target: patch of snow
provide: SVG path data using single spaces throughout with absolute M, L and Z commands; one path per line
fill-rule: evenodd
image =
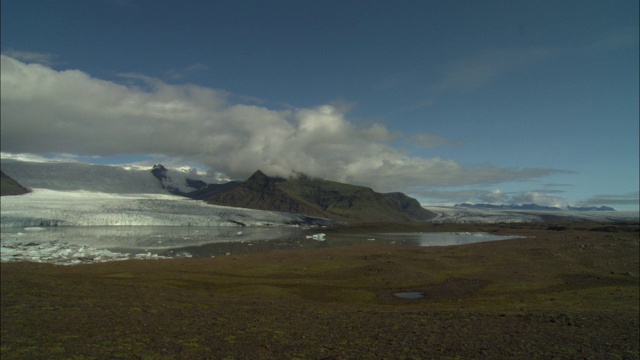
M 48 228 L 40 227 L 25 227 L 24 230 L 27 231 L 46 231 L 47 229 Z

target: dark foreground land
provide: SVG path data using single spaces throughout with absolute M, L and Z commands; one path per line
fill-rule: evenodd
M 639 224 L 543 224 L 501 225 L 467 228 L 460 226 L 441 230 L 480 230 L 527 236 L 531 238 L 449 247 L 356 246 L 339 248 L 290 250 L 223 258 L 131 261 L 65 267 L 30 263 L 1 264 L 1 359 L 472 359 L 639 359 Z M 406 290 L 421 291 L 427 296 L 418 300 L 397 299 L 392 293 Z

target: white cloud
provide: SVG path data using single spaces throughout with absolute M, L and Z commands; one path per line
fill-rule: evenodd
M 66 160 L 55 158 L 54 159 L 34 154 L 24 153 L 12 153 L 0 152 L 0 159 L 8 159 L 21 161 L 28 162 L 35 162 L 40 163 L 61 161 L 70 161 Z
M 499 189 L 495 189 L 493 190 L 478 194 L 477 197 L 481 202 L 494 204 L 497 203 L 505 203 L 510 201 L 510 197 L 509 194 L 503 192 Z
M 436 199 L 448 203 L 482 203 L 498 205 L 520 205 L 533 203 L 538 205 L 558 207 L 563 208 L 569 203 L 561 197 L 551 195 L 549 192 L 541 191 L 505 192 L 499 189 L 486 190 L 480 189 L 464 189 L 462 190 L 455 190 L 447 191 L 439 190 L 422 192 L 420 195 L 426 198 Z
M 170 85 L 156 79 L 134 74 L 123 74 L 123 79 L 131 84 L 125 85 L 94 78 L 78 70 L 56 71 L 38 64 L 28 64 L 2 55 L 1 72 L 1 148 L 3 152 L 44 154 L 53 153 L 108 156 L 127 154 L 163 156 L 186 162 L 201 163 L 234 179 L 244 179 L 258 168 L 270 175 L 286 176 L 298 172 L 333 180 L 370 186 L 379 191 L 405 191 L 411 187 L 436 186 L 461 186 L 475 184 L 488 184 L 546 176 L 563 171 L 552 169 L 526 168 L 503 168 L 492 165 L 462 165 L 448 159 L 412 157 L 390 145 L 398 137 L 382 125 L 363 127 L 355 125 L 346 118 L 346 110 L 330 105 L 307 108 L 270 109 L 264 106 L 233 102 L 227 92 L 194 85 Z
M 52 65 L 54 57 L 52 54 L 46 53 L 42 53 L 26 51 L 20 51 L 11 49 L 7 49 L 3 54 L 16 59 L 23 61 L 27 63 L 36 63 L 48 66 Z
M 627 48 L 637 48 L 639 39 L 637 27 L 622 27 L 605 34 L 592 43 L 582 49 L 588 53 L 609 53 Z
M 461 141 L 452 141 L 448 139 L 441 137 L 437 135 L 429 134 L 414 134 L 409 138 L 409 142 L 418 147 L 423 148 L 431 148 L 444 146 L 449 147 L 454 147 L 459 146 L 465 143 Z
M 454 63 L 451 66 L 440 81 L 433 85 L 430 90 L 434 93 L 439 93 L 451 91 L 457 91 L 462 92 L 476 89 L 484 86 L 501 76 L 547 58 L 553 54 L 555 50 L 537 47 L 530 47 L 526 48 L 516 48 L 490 49 Z
M 601 205 L 640 205 L 640 193 L 637 191 L 624 194 L 608 194 L 596 195 L 586 200 L 582 205 L 594 205 L 592 206 Z
M 468 202 L 476 203 L 477 202 L 482 202 L 501 203 L 507 200 L 508 196 L 498 189 L 493 190 L 471 189 L 447 190 L 443 190 L 424 190 L 418 193 L 419 196 L 425 198 L 438 200 L 440 202 L 444 202 L 453 204 L 457 203 Z M 497 196 L 500 195 L 505 195 L 497 199 L 488 200 L 487 196 Z
M 531 204 L 531 203 L 544 206 L 549 206 L 562 208 L 567 206 L 567 202 L 561 198 L 544 193 L 540 192 L 532 191 L 528 191 L 530 192 L 525 192 L 514 194 L 511 199 L 511 203 L 518 204 Z
M 444 72 L 444 76 L 429 88 L 432 94 L 439 94 L 449 92 L 463 92 L 475 90 L 488 85 L 495 80 L 512 72 L 518 71 L 530 65 L 556 57 L 572 53 L 581 53 L 585 55 L 603 53 L 608 53 L 627 48 L 638 48 L 638 33 L 637 28 L 629 27 L 620 27 L 606 34 L 589 44 L 579 46 L 562 48 L 544 47 L 520 47 L 488 49 L 452 63 Z M 421 105 L 427 105 L 435 100 L 431 98 Z
M 167 77 L 172 80 L 178 80 L 188 76 L 204 72 L 209 70 L 209 68 L 206 64 L 196 63 L 181 69 L 172 69 L 166 72 Z

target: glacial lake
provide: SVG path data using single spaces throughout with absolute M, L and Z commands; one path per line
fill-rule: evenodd
M 517 238 L 519 236 L 502 236 L 485 233 L 447 232 L 411 233 L 327 233 L 323 240 L 310 238 L 314 235 L 322 233 L 322 229 L 305 229 L 294 227 L 174 227 L 152 226 L 112 226 L 108 227 L 76 227 L 0 228 L 1 243 L 9 241 L 24 243 L 35 242 L 56 242 L 83 245 L 88 245 L 96 249 L 105 249 L 115 252 L 137 254 L 149 253 L 169 257 L 206 257 L 230 255 L 238 255 L 280 249 L 340 247 L 341 246 L 387 244 L 402 246 L 446 246 Z

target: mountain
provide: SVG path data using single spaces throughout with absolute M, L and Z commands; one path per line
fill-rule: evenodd
M 572 206 L 568 206 L 567 209 L 573 211 L 616 211 L 615 209 L 610 207 L 604 206 L 578 206 L 576 207 Z
M 244 208 L 291 213 L 346 222 L 388 222 L 423 221 L 433 218 L 435 214 L 425 209 L 415 200 L 401 193 L 379 194 L 369 188 L 318 179 L 312 179 L 302 174 L 295 178 L 289 179 L 268 176 L 259 170 L 245 181 L 236 181 L 220 184 L 208 184 L 201 180 L 191 179 L 183 173 L 168 169 L 161 164 L 153 165 L 151 172 L 160 182 L 163 188 L 172 194 L 205 201 L 211 204 Z
M 545 211 L 561 211 L 562 209 L 558 207 L 543 206 L 535 204 L 509 205 L 505 205 L 483 204 L 485 203 L 478 204 L 460 203 L 462 204 L 457 204 L 453 207 L 462 208 L 484 209 L 493 210 L 522 210 Z M 615 209 L 610 207 L 605 206 L 595 207 L 596 206 L 580 207 L 568 206 L 566 210 L 575 211 L 615 211 Z
M 383 194 L 375 192 L 369 188 L 319 179 L 313 179 L 303 175 L 296 178 L 288 179 L 268 176 L 258 170 L 244 182 L 234 184 L 226 189 L 217 188 L 200 198 L 211 204 L 265 210 L 304 214 L 308 216 L 321 217 L 344 222 L 392 222 L 423 221 L 433 218 L 435 214 L 425 209 L 415 200 L 401 193 L 393 193 Z
M 517 205 L 513 204 L 509 205 L 503 205 L 485 204 L 483 203 L 479 204 L 475 204 L 464 203 L 460 204 L 456 204 L 455 207 L 459 207 L 479 209 L 504 210 L 524 210 L 547 211 L 560 211 L 561 209 L 557 207 L 543 206 L 535 204 L 527 204 Z
M 0 171 L 0 196 L 13 195 L 19 195 L 24 194 L 29 192 L 29 190 L 21 185 L 16 181 L 4 173 L 5 172 Z
M 29 196 L 3 196 L 1 201 L 0 223 L 3 227 L 14 226 L 108 226 L 117 225 L 162 226 L 259 226 L 328 225 L 338 219 L 343 222 L 391 221 L 407 219 L 425 219 L 432 224 L 459 223 L 498 223 L 554 221 L 638 222 L 638 211 L 529 211 L 519 208 L 513 211 L 456 207 L 428 207 L 428 211 L 421 208 L 417 201 L 399 193 L 377 194 L 370 189 L 300 176 L 289 180 L 269 177 L 262 173 L 256 173 L 255 179 L 221 184 L 208 184 L 195 172 L 168 168 L 165 175 L 172 180 L 163 184 L 148 167 L 99 165 L 76 162 L 31 162 L 0 157 L 2 196 L 11 192 L 7 189 L 29 189 Z M 261 204 L 267 209 L 278 208 L 321 214 L 322 219 L 287 212 L 267 211 L 225 206 L 213 206 L 202 201 L 190 201 L 189 197 L 198 199 L 207 196 L 236 207 L 238 203 Z M 180 190 L 188 197 L 169 194 Z M 257 191 L 266 188 L 264 193 Z

